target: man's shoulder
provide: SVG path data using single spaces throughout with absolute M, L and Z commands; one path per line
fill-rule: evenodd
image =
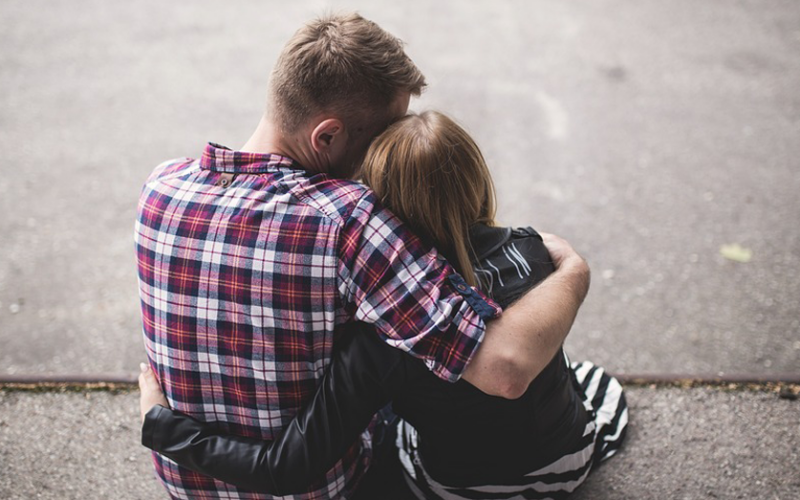
M 162 162 L 156 166 L 147 179 L 147 183 L 157 182 L 171 177 L 185 173 L 188 169 L 192 169 L 194 167 L 199 167 L 199 160 L 187 157 L 179 157 Z
M 326 175 L 315 175 L 308 178 L 307 182 L 298 185 L 292 189 L 293 194 L 306 204 L 333 220 L 339 225 L 343 225 L 349 219 L 359 213 L 371 213 L 376 207 L 375 196 L 371 189 L 359 182 L 353 180 L 332 178 Z

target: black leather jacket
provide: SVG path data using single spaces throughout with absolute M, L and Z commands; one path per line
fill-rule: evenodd
M 380 340 L 368 324 L 356 324 L 336 342 L 332 361 L 314 396 L 276 440 L 270 442 L 224 434 L 212 423 L 202 423 L 184 414 L 158 406 L 147 414 L 143 428 L 142 444 L 189 468 L 246 489 L 278 495 L 304 492 L 337 461 L 365 429 L 375 412 L 391 401 L 395 412 L 418 429 L 420 453 L 427 472 L 440 483 L 462 486 L 507 482 L 556 460 L 580 439 L 588 418 L 578 387 L 560 351 L 518 400 L 508 400 L 487 395 L 464 380 L 451 384 L 434 377 L 422 362 Z M 553 271 L 553 265 L 539 235 L 531 228 L 515 230 L 476 225 L 470 237 L 480 266 L 475 269 L 489 293 L 504 308 Z

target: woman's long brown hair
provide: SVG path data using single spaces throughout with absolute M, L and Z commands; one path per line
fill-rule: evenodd
M 395 123 L 373 141 L 365 158 L 362 173 L 364 182 L 374 191 L 381 202 L 398 216 L 417 234 L 431 243 L 443 254 L 471 286 L 478 284 L 473 267 L 473 254 L 469 239 L 469 227 L 478 222 L 494 225 L 495 209 L 495 190 L 489 170 L 477 145 L 465 130 L 445 115 L 434 111 L 428 111 L 417 115 L 409 115 Z

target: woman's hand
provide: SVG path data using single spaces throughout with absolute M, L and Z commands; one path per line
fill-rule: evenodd
M 148 365 L 144 363 L 140 363 L 140 368 L 141 372 L 138 379 L 140 391 L 140 408 L 142 420 L 144 422 L 145 416 L 150 409 L 156 405 L 160 405 L 169 408 L 169 404 L 162 391 L 158 381 L 154 373 Z

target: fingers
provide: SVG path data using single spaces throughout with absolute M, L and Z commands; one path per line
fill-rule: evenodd
M 568 241 L 554 234 L 540 232 L 542 240 L 550 255 L 556 268 L 560 268 L 566 264 L 573 264 L 582 267 L 586 267 L 586 262 L 576 251 Z
M 556 267 L 560 267 L 561 263 L 571 254 L 575 252 L 570 245 L 563 239 L 555 235 L 548 233 L 541 233 L 543 243 L 547 249 Z
M 559 248 L 568 247 L 569 245 L 566 240 L 556 235 L 549 233 L 544 233 L 540 232 L 543 242 L 548 248 L 553 247 Z
M 160 390 L 160 386 L 156 377 L 153 371 L 150 366 L 145 363 L 140 363 L 140 374 L 138 378 L 139 385 L 140 391 L 157 389 Z
M 548 248 L 552 246 L 559 248 L 570 248 L 571 250 L 571 245 L 564 239 L 554 234 L 550 233 L 544 233 L 540 232 L 539 234 L 542 236 L 543 242 Z
M 140 407 L 142 420 L 144 421 L 146 415 L 149 410 L 156 405 L 160 405 L 166 408 L 170 407 L 169 403 L 164 394 L 155 373 L 148 364 L 140 363 L 140 373 L 138 378 L 138 382 L 140 390 Z
M 555 237 L 555 235 L 551 233 L 547 232 L 539 231 L 538 232 L 543 239 L 547 238 L 551 238 Z

